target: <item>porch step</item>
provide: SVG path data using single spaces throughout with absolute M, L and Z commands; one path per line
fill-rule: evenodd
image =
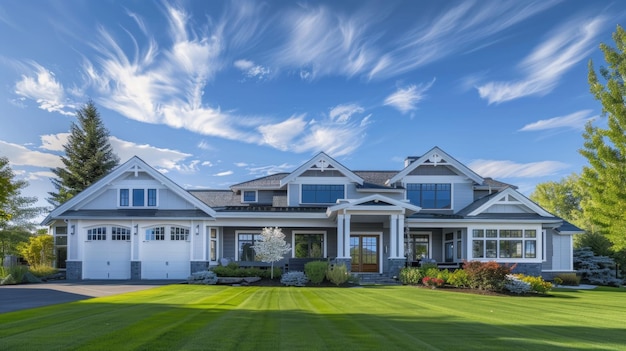
M 358 273 L 356 274 L 359 278 L 360 285 L 398 285 L 401 283 L 392 277 L 385 275 L 387 274 L 367 273 Z

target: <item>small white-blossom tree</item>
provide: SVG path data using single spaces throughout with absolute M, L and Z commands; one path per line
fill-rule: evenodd
M 284 239 L 285 237 L 280 228 L 276 227 L 273 228 L 269 227 L 265 227 L 262 232 L 259 240 L 255 241 L 255 245 L 253 247 L 257 256 L 262 262 L 271 263 L 271 279 L 273 279 L 273 270 L 274 262 L 281 260 L 284 254 L 291 250 L 290 244 L 286 243 Z

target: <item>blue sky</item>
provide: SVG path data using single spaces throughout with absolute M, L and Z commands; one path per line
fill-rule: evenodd
M 123 162 L 136 154 L 185 188 L 226 188 L 232 184 L 277 172 L 291 171 L 322 150 L 352 170 L 401 170 L 405 156 L 420 155 L 437 145 L 481 175 L 514 184 L 528 196 L 537 183 L 555 180 L 581 170 L 586 161 L 579 154 L 584 123 L 605 124 L 600 104 L 591 97 L 587 82 L 587 63 L 592 58 L 597 68 L 604 63 L 599 43 L 612 44 L 611 34 L 626 18 L 626 5 L 620 1 L 266 1 L 193 1 L 171 2 L 125 1 L 0 1 L 0 155 L 7 156 L 17 174 L 31 182 L 24 194 L 38 196 L 45 206 L 52 168 L 61 165 L 59 157 L 76 109 L 92 98 L 111 134 L 111 143 Z

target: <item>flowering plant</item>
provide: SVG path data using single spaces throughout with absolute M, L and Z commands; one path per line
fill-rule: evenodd
M 431 288 L 441 287 L 443 286 L 445 282 L 443 279 L 434 277 L 427 276 L 422 279 L 422 283 L 426 286 L 433 287 Z

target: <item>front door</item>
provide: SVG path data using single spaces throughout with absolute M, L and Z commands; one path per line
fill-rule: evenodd
M 375 235 L 351 235 L 350 240 L 350 252 L 352 265 L 350 270 L 353 272 L 379 272 L 379 236 Z

